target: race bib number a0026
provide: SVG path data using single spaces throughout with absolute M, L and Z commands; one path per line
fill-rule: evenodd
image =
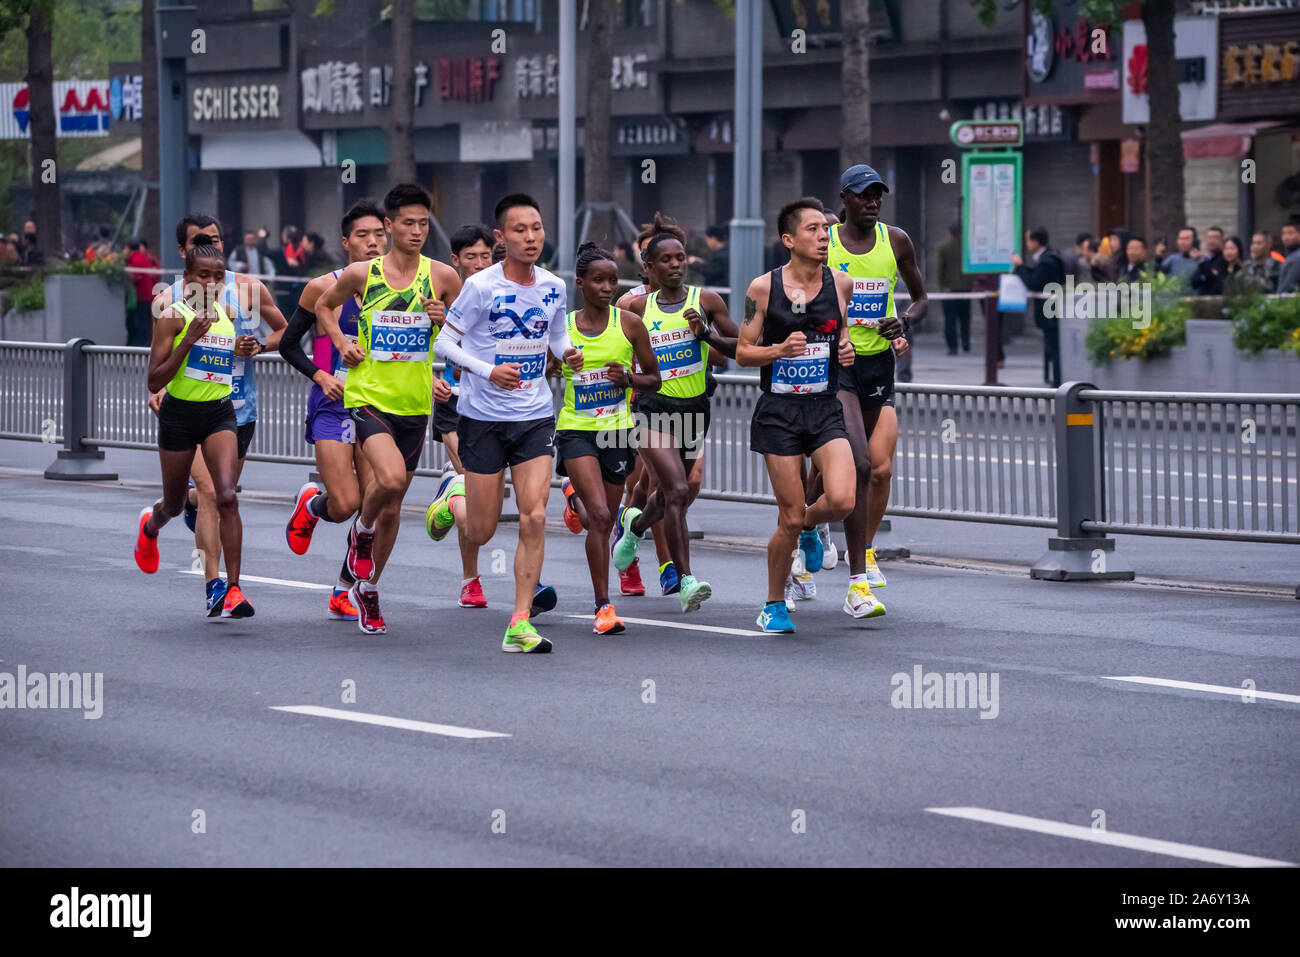
M 207 333 L 191 347 L 186 358 L 185 377 L 225 385 L 233 385 L 232 367 L 233 363 L 234 337 Z
M 425 312 L 396 312 L 376 311 L 371 314 L 370 357 L 378 361 L 430 362 L 430 345 L 432 322 Z
M 519 365 L 520 383 L 518 389 L 531 389 L 543 378 L 548 344 L 543 340 L 520 340 L 514 341 L 506 340 L 497 342 L 494 365 L 514 363 Z
M 803 355 L 793 358 L 780 358 L 772 363 L 771 392 L 783 394 L 798 394 L 824 392 L 828 387 L 828 376 L 831 344 L 823 342 L 808 344 Z
M 873 327 L 878 326 L 880 321 L 886 315 L 890 282 L 885 279 L 870 279 L 854 278 L 852 295 L 848 309 L 848 320 L 850 325 Z

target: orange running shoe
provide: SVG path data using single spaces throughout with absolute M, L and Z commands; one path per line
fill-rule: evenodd
M 246 618 L 254 615 L 253 607 L 243 594 L 238 585 L 229 584 L 227 589 L 221 614 L 222 618 Z
M 487 608 L 486 599 L 482 590 L 479 577 L 475 577 L 463 585 L 461 591 L 458 603 L 460 607 L 473 608 Z
M 593 633 L 605 635 L 622 633 L 625 629 L 625 623 L 617 617 L 614 607 L 611 603 L 605 603 L 596 613 L 593 628 Z
M 138 566 L 143 572 L 151 574 L 156 572 L 159 566 L 159 554 L 156 536 L 151 538 L 145 533 L 144 528 L 153 511 L 153 506 L 148 506 L 141 511 L 138 521 L 138 527 L 137 540 L 134 551 L 134 557 Z
M 629 567 L 619 572 L 621 593 L 626 596 L 645 596 L 645 590 L 639 571 L 639 559 L 634 559 Z
M 328 616 L 335 620 L 356 621 L 359 616 L 358 610 L 352 603 L 349 596 L 349 591 L 335 586 L 328 605 Z
M 319 519 L 308 507 L 310 502 L 319 492 L 318 486 L 310 482 L 302 486 L 296 498 L 295 506 L 286 527 L 286 538 L 289 548 L 296 554 L 301 555 L 307 552 L 311 542 L 312 535 Z
M 581 518 L 571 504 L 575 491 L 571 481 L 566 480 L 563 486 L 563 493 L 565 498 L 564 521 L 568 529 L 574 534 L 580 534 L 584 529 Z

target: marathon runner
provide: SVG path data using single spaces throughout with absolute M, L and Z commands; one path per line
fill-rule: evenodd
M 895 355 L 903 351 L 892 343 L 927 313 L 928 302 L 912 242 L 904 230 L 881 223 L 879 216 L 886 185 L 873 168 L 860 163 L 843 171 L 840 196 L 845 205 L 842 225 L 830 227 L 829 267 L 852 277 L 854 290 L 848 313 L 849 329 L 857 359 L 840 382 L 840 398 L 857 468 L 857 490 L 854 511 L 844 519 L 851 584 L 844 605 L 845 612 L 859 618 L 884 615 L 884 607 L 870 590 L 887 584 L 877 565 L 872 539 L 887 507 L 897 426 L 893 405 Z M 913 301 L 900 319 L 895 312 L 893 289 L 900 274 Z M 812 571 L 821 545 L 815 536 L 802 538 L 809 548 L 805 559 Z
M 154 322 L 147 383 L 151 393 L 164 392 L 158 408 L 158 439 L 163 495 L 158 502 L 140 511 L 134 557 L 139 568 L 146 573 L 155 573 L 159 565 L 158 534 L 167 522 L 183 512 L 191 468 L 198 446 L 206 450 L 215 493 L 220 542 L 226 558 L 227 581 L 220 610 L 221 617 L 245 618 L 255 613 L 239 587 L 242 529 L 235 486 L 238 472 L 236 413 L 231 400 L 234 361 L 252 358 L 259 344 L 253 335 L 239 334 L 221 304 L 226 282 L 226 262 L 220 250 L 207 244 L 193 247 L 186 253 L 183 280 L 189 295 L 169 302 Z
M 530 620 L 544 554 L 546 510 L 555 433 L 552 397 L 544 375 L 548 351 L 575 371 L 582 371 L 582 354 L 569 343 L 565 320 L 566 286 L 555 276 L 536 264 L 546 238 L 538 203 L 528 195 L 516 193 L 502 198 L 495 208 L 495 236 L 506 248 L 506 259 L 468 278 L 434 344 L 438 357 L 462 368 L 458 434 L 464 478 L 451 483 L 435 503 L 440 509 L 459 493 L 465 496 L 466 513 L 465 534 L 477 548 L 493 537 L 501 514 L 505 473 L 508 467 L 519 511 L 518 543 L 514 564 L 516 591 L 514 611 L 501 645 L 505 652 L 550 652 L 551 642 L 537 633 Z
M 636 315 L 611 305 L 618 288 L 617 265 L 611 253 L 588 241 L 578 249 L 575 264 L 576 286 L 583 294 L 584 309 L 568 313 L 566 319 L 569 341 L 583 353 L 583 370 L 576 372 L 563 365 L 564 401 L 556 423 L 557 474 L 569 477 L 568 507 L 576 509 L 587 532 L 586 553 L 594 591 L 595 634 L 620 634 L 625 628 L 609 599 L 609 544 L 613 521 L 636 455 L 629 395 L 631 388 L 654 394 L 661 384 L 657 360 L 644 324 Z M 640 371 L 634 371 L 634 356 Z
M 184 509 L 184 523 L 195 534 L 195 543 L 204 572 L 206 612 L 210 618 L 221 614 L 226 584 L 220 576 L 221 544 L 215 487 L 201 448 L 194 457 Z M 272 330 L 265 342 L 258 340 L 253 355 L 276 349 L 286 324 L 272 294 L 261 280 L 227 270 L 221 303 L 239 332 L 255 336 L 263 318 Z M 257 393 L 254 362 L 236 355 L 232 363 L 232 388 L 230 398 L 235 411 L 238 461 L 234 482 L 238 485 L 247 452 L 253 440 L 257 417 Z M 176 234 L 178 250 L 183 257 L 197 245 L 211 245 L 224 255 L 223 239 L 216 219 L 206 214 L 188 214 L 177 223 Z M 158 317 L 174 300 L 184 298 L 183 279 L 179 278 L 160 291 L 151 306 L 153 316 Z M 160 390 L 150 398 L 149 407 L 157 414 L 165 392 Z
M 413 477 L 423 448 L 432 406 L 432 330 L 444 321 L 447 307 L 460 292 L 460 279 L 452 268 L 420 254 L 428 234 L 432 201 L 425 190 L 414 184 L 398 184 L 384 197 L 385 227 L 391 236 L 390 251 L 381 257 L 347 266 L 317 302 L 316 312 L 348 370 L 342 399 L 355 425 L 355 436 L 374 475 L 362 492 L 361 508 L 350 532 L 347 568 L 355 580 L 349 595 L 359 614 L 358 627 L 365 633 L 384 633 L 387 629 L 380 609 L 377 583 L 397 538 L 402 500 Z M 362 301 L 355 344 L 346 337 L 334 316 L 355 295 Z
M 640 396 L 637 413 L 639 452 L 654 483 L 643 511 L 629 505 L 619 516 L 614 552 L 615 566 L 621 570 L 631 564 L 644 531 L 663 518 L 662 536 L 679 577 L 678 597 L 683 612 L 695 611 L 711 594 L 711 585 L 692 576 L 685 514 L 691 499 L 687 468 L 702 452 L 710 416 L 705 371 L 711 348 L 734 357 L 737 331 L 729 318 L 725 304 L 717 294 L 683 284 L 686 260 L 685 245 L 672 233 L 659 233 L 648 242 L 643 257 L 655 291 L 631 302 L 629 310 L 643 319 L 659 364 L 663 383 L 658 392 Z
M 852 295 L 852 281 L 847 275 L 833 273 L 824 263 L 829 236 L 821 202 L 805 197 L 786 205 L 779 214 L 778 231 L 791 256 L 789 263 L 751 281 L 746 295 L 745 318 L 736 352 L 739 365 L 760 367 L 760 395 L 751 422 L 751 450 L 763 455 L 779 509 L 778 527 L 768 543 L 768 594 L 756 622 L 764 632 L 791 633 L 796 629 L 788 614 L 785 593 L 799 532 L 842 517 L 852 510 L 854 498 L 854 462 L 837 395 L 841 365 L 853 365 L 855 355 L 846 324 L 847 305 Z M 812 505 L 805 505 L 803 456 L 810 455 L 821 474 L 825 490 Z
M 313 279 L 304 289 L 279 348 L 282 356 L 313 383 L 308 400 L 304 439 L 311 444 L 325 491 L 310 481 L 299 490 L 286 530 L 286 540 L 294 554 L 306 554 L 316 525 L 321 519 L 336 524 L 351 521 L 361 503 L 361 491 L 373 478 L 370 466 L 355 441 L 355 426 L 343 403 L 344 387 L 348 370 L 314 311 L 322 294 L 336 281 L 343 269 L 336 269 Z M 368 198 L 353 205 L 341 221 L 342 247 L 350 264 L 367 262 L 386 253 L 385 211 Z M 356 581 L 347 568 L 346 552 L 326 610 L 331 619 L 354 621 L 360 616 L 348 593 Z M 360 300 L 355 296 L 347 300 L 335 319 L 345 337 L 356 342 Z M 308 330 L 313 332 L 313 357 L 308 357 L 300 343 Z

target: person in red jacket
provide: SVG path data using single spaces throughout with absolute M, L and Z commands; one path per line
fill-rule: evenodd
M 151 341 L 152 327 L 151 304 L 155 295 L 154 287 L 160 280 L 160 273 L 130 273 L 130 278 L 136 289 L 137 304 L 127 316 L 127 345 L 148 347 Z M 142 269 L 158 268 L 159 261 L 149 252 L 146 241 L 140 238 L 134 238 L 128 244 L 127 267 Z

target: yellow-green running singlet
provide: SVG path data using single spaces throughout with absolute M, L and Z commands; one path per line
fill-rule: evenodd
M 857 354 L 872 355 L 890 348 L 890 341 L 879 334 L 876 328 L 881 319 L 895 317 L 894 287 L 897 280 L 897 265 L 886 224 L 877 221 L 875 243 L 868 253 L 856 254 L 848 251 L 840 241 L 838 224 L 831 226 L 827 265 L 833 270 L 847 273 L 853 280 L 853 291 L 847 312 L 850 338 Z
M 688 399 L 703 395 L 706 390 L 705 367 L 708 361 L 709 346 L 695 337 L 684 315 L 688 309 L 694 308 L 703 314 L 699 305 L 700 287 L 686 286 L 687 298 L 674 313 L 666 313 L 658 306 L 658 291 L 649 294 L 644 313 L 644 320 L 662 377 L 662 383 L 659 394 L 672 398 Z
M 617 386 L 605 376 L 605 365 L 611 361 L 621 364 L 630 371 L 633 365 L 634 349 L 622 330 L 618 309 L 611 303 L 607 327 L 598 336 L 587 336 L 579 331 L 576 320 L 577 310 L 569 312 L 566 318 L 567 332 L 574 347 L 582 351 L 584 369 L 576 373 L 566 364 L 562 365 L 565 389 L 563 406 L 557 418 L 557 429 L 587 430 L 591 431 L 611 429 L 624 430 L 632 427 L 629 399 L 630 389 Z
M 212 401 L 228 397 L 232 390 L 234 348 L 236 333 L 233 323 L 219 304 L 213 304 L 218 317 L 201 339 L 191 346 L 184 362 L 166 386 L 166 391 L 175 398 L 190 401 Z M 173 349 L 179 347 L 191 322 L 197 317 L 196 313 L 183 299 L 172 302 L 172 308 L 186 320 L 184 325 L 173 341 Z
M 383 256 L 370 260 L 358 321 L 358 344 L 366 357 L 349 372 L 345 381 L 344 407 L 370 406 L 393 415 L 429 415 L 432 410 L 432 349 L 433 325 L 422 303 L 422 298 L 437 298 L 432 287 L 429 258 L 421 255 L 417 272 L 409 287 L 395 291 L 384 276 Z

